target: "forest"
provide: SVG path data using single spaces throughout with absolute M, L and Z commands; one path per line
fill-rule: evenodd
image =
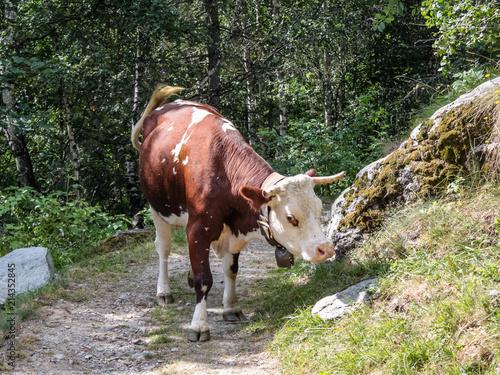
M 291 175 L 315 168 L 319 175 L 346 171 L 348 178 L 334 188 L 317 191 L 325 197 L 338 194 L 363 166 L 379 157 L 408 132 L 425 107 L 453 97 L 498 73 L 500 57 L 500 12 L 497 1 L 477 0 L 301 0 L 126 0 L 119 2 L 107 0 L 5 0 L 1 6 L 0 64 L 2 99 L 0 110 L 0 256 L 17 246 L 48 239 L 62 249 L 54 261 L 60 265 L 70 261 L 72 248 L 81 247 L 104 228 L 109 231 L 141 225 L 141 213 L 146 207 L 137 178 L 138 153 L 130 145 L 130 128 L 140 117 L 154 88 L 161 83 L 184 87 L 182 98 L 212 104 L 237 127 L 247 140 L 279 173 Z

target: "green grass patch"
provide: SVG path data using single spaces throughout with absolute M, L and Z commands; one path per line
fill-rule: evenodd
M 289 300 L 295 301 L 279 311 L 276 337 L 270 347 L 282 362 L 282 373 L 288 374 L 498 374 L 500 369 L 500 245 L 499 233 L 495 223 L 500 215 L 500 188 L 491 184 L 479 188 L 430 202 L 419 203 L 393 214 L 386 226 L 352 254 L 344 263 L 318 268 L 308 275 L 305 285 L 297 285 Z M 311 314 L 311 307 L 321 294 L 332 294 L 355 280 L 373 275 L 379 276 L 381 281 L 373 305 L 364 307 L 341 320 L 324 322 Z M 288 274 L 278 281 L 278 291 L 297 279 Z M 275 306 L 287 305 L 277 290 Z M 309 289 L 316 290 L 311 298 L 304 291 Z M 298 310 L 290 311 L 302 304 Z

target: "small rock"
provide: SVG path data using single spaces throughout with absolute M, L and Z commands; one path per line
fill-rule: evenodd
M 368 289 L 375 287 L 378 282 L 377 278 L 367 280 L 363 281 L 344 290 L 334 295 L 326 297 L 316 303 L 312 310 L 312 314 L 316 315 L 325 320 L 334 319 L 339 318 L 345 314 L 354 310 L 363 303 L 367 303 L 370 299 Z
M 57 360 L 61 360 L 66 357 L 65 356 L 64 354 L 56 354 L 55 356 L 54 354 L 54 358 Z
M 175 348 L 171 348 L 171 352 L 175 352 L 179 351 L 179 348 L 173 347 Z

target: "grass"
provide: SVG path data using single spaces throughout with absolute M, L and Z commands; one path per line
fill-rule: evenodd
M 273 314 L 282 317 L 272 328 L 277 330 L 271 349 L 282 360 L 282 373 L 287 374 L 305 373 L 310 374 L 497 374 L 500 370 L 500 251 L 498 231 L 493 222 L 500 216 L 500 188 L 491 184 L 445 198 L 419 203 L 396 213 L 387 221 L 387 225 L 342 263 L 321 267 L 311 272 L 304 272 L 299 280 L 292 274 L 269 281 L 275 283 L 274 304 L 277 308 Z M 354 281 L 377 274 L 382 279 L 373 306 L 366 306 L 342 320 L 325 322 L 311 314 L 311 305 L 325 293 L 332 294 Z M 293 294 L 287 298 L 295 302 L 286 306 L 286 298 L 280 297 L 281 291 Z M 291 292 L 286 290 L 292 283 L 296 284 Z M 311 297 L 308 289 L 314 290 Z

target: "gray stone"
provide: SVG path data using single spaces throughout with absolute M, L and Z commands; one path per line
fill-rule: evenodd
M 27 291 L 34 290 L 44 285 L 50 280 L 55 279 L 54 266 L 50 253 L 47 248 L 39 247 L 24 248 L 17 249 L 0 258 L 0 304 L 4 303 L 9 296 L 9 289 L 14 289 L 16 295 Z M 14 285 L 14 288 L 8 285 Z
M 325 297 L 316 303 L 312 310 L 312 314 L 316 315 L 325 320 L 337 319 L 350 312 L 353 311 L 360 306 L 367 303 L 371 300 L 369 290 L 375 288 L 378 283 L 378 278 L 373 278 L 361 282 L 331 296 Z
M 409 138 L 390 154 L 366 166 L 357 174 L 354 184 L 342 192 L 332 205 L 330 216 L 325 225 L 325 231 L 335 245 L 336 258 L 342 257 L 355 247 L 363 242 L 370 232 L 380 226 L 383 217 L 389 210 L 410 204 L 428 195 L 430 191 L 451 175 L 461 175 L 457 170 L 466 173 L 473 171 L 469 153 L 473 152 L 478 162 L 488 170 L 490 178 L 500 177 L 500 139 L 497 134 L 497 129 L 493 124 L 500 120 L 500 112 L 496 111 L 487 112 L 490 118 L 486 123 L 482 121 L 470 121 L 474 131 L 467 128 L 466 132 L 461 124 L 467 117 L 455 119 L 461 106 L 467 105 L 477 109 L 477 114 L 466 111 L 459 116 L 472 116 L 478 119 L 486 119 L 484 112 L 494 107 L 493 101 L 485 99 L 500 87 L 500 76 L 482 84 L 470 92 L 463 95 L 451 103 L 439 109 L 426 121 L 414 128 Z M 448 154 L 442 151 L 447 146 L 447 142 L 455 142 L 452 136 L 449 140 L 443 135 L 456 134 L 467 157 Z M 476 138 L 470 139 L 470 133 L 474 133 Z M 444 128 L 438 126 L 445 123 Z

